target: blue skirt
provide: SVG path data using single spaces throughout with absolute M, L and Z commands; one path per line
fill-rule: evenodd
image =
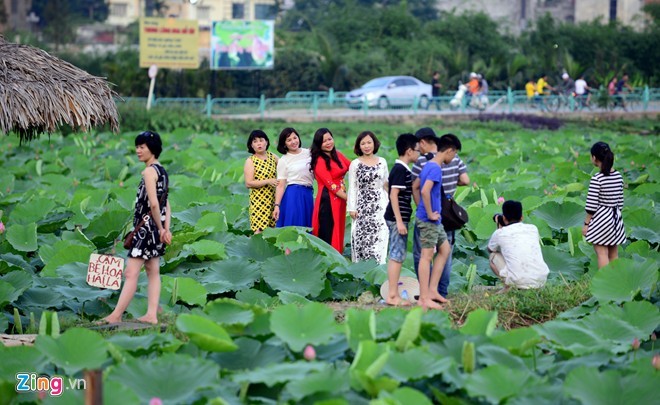
M 287 186 L 280 204 L 280 214 L 275 227 L 295 226 L 312 227 L 312 214 L 314 206 L 313 195 L 313 187 L 307 186 L 293 184 Z

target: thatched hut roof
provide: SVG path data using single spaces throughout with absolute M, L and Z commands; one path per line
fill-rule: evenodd
M 103 78 L 96 77 L 40 49 L 29 46 L 9 43 L 0 36 L 0 131 L 5 134 L 12 131 L 17 132 L 22 141 L 29 141 L 44 132 L 54 132 L 59 125 L 67 124 L 75 130 L 88 131 L 91 127 L 108 124 L 115 133 L 119 131 L 118 113 L 113 97 L 117 95 Z

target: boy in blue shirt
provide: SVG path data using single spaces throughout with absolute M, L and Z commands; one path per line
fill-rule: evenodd
M 418 304 L 425 308 L 438 309 L 443 308 L 438 303 L 445 303 L 449 301 L 437 292 L 438 286 L 444 266 L 451 251 L 445 230 L 441 222 L 442 184 L 442 173 L 441 164 L 450 163 L 456 154 L 456 146 L 447 139 L 435 138 L 438 149 L 438 153 L 425 165 L 420 174 L 421 201 L 417 208 L 416 215 L 420 232 L 421 253 L 418 270 L 418 275 L 420 286 L 420 295 Z M 433 261 L 433 267 L 431 270 L 431 261 Z M 433 252 L 437 252 L 434 259 Z
M 389 305 L 410 305 L 410 302 L 401 298 L 398 292 L 398 285 L 402 264 L 406 258 L 408 235 L 408 227 L 412 214 L 411 200 L 412 194 L 412 177 L 409 165 L 417 160 L 419 153 L 418 138 L 412 134 L 401 134 L 396 141 L 396 146 L 399 157 L 396 161 L 389 174 L 388 182 L 390 203 L 388 205 L 384 216 L 390 232 L 389 243 L 388 280 L 389 291 L 385 301 Z

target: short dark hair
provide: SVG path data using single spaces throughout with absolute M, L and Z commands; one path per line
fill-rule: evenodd
M 461 142 L 457 136 L 451 133 L 448 133 L 443 135 L 439 138 L 442 140 L 446 140 L 452 143 L 457 151 L 461 150 L 462 146 Z
M 518 201 L 508 200 L 503 203 L 502 208 L 502 212 L 505 218 L 510 222 L 518 222 L 522 219 L 522 215 L 523 211 L 522 204 Z
M 146 145 L 152 154 L 158 159 L 162 151 L 162 141 L 160 136 L 157 132 L 151 131 L 144 131 L 137 135 L 135 139 L 135 146 L 142 145 Z
M 432 128 L 428 127 L 423 127 L 416 131 L 415 135 L 419 140 L 426 139 L 435 139 L 438 137 L 437 136 L 435 132 Z
M 282 154 L 286 154 L 288 152 L 288 148 L 286 146 L 286 141 L 291 134 L 295 133 L 298 138 L 299 142 L 299 147 L 302 147 L 302 142 L 298 133 L 295 129 L 291 127 L 287 127 L 282 130 L 279 136 L 277 148 L 277 151 Z
M 456 149 L 456 147 L 454 143 L 448 138 L 436 138 L 435 141 L 437 148 L 439 152 L 443 152 L 448 149 Z
M 396 147 L 398 156 L 404 156 L 408 149 L 412 149 L 414 150 L 419 141 L 412 133 L 400 134 L 396 141 Z
M 255 152 L 251 145 L 253 141 L 257 138 L 261 138 L 266 140 L 267 144 L 266 150 L 269 150 L 268 149 L 270 145 L 269 139 L 265 132 L 261 130 L 253 130 L 250 134 L 247 141 L 247 146 L 248 152 L 254 154 Z
M 355 143 L 354 148 L 354 153 L 358 156 L 363 156 L 363 152 L 361 151 L 360 144 L 362 140 L 368 136 L 372 138 L 374 145 L 374 149 L 373 154 L 377 153 L 381 144 L 373 132 L 369 131 L 362 131 L 358 136 Z

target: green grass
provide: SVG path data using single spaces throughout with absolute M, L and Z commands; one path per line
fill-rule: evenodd
M 456 325 L 462 325 L 470 311 L 480 308 L 490 311 L 498 311 L 499 325 L 506 330 L 519 327 L 524 327 L 545 322 L 554 319 L 561 313 L 577 306 L 591 297 L 589 290 L 590 278 L 585 277 L 579 281 L 559 284 L 547 285 L 543 288 L 526 290 L 512 289 L 504 293 L 498 293 L 499 289 L 472 291 L 468 293 L 462 292 L 450 297 L 451 303 L 446 307 Z

